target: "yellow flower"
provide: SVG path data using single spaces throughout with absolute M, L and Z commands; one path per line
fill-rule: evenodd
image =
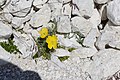
M 48 34 L 48 29 L 45 27 L 43 27 L 39 32 L 41 38 L 45 38 Z
M 57 47 L 57 36 L 53 35 L 52 36 L 48 36 L 48 39 L 47 37 L 46 41 L 48 44 L 48 48 L 50 49 L 54 48 L 52 49 L 56 49 Z

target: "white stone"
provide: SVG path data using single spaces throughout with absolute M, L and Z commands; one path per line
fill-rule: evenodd
M 120 12 L 120 7 L 119 3 L 120 5 L 120 0 L 114 0 L 110 2 L 109 1 L 107 8 L 107 15 L 108 19 L 116 25 L 120 25 L 120 14 L 119 16 Z
M 108 45 L 115 48 L 115 47 L 119 48 L 119 45 L 118 47 L 120 40 L 120 26 L 116 26 L 114 25 L 109 21 L 106 25 L 104 29 L 101 33 L 101 34 L 98 38 L 96 44 L 96 46 L 100 49 L 104 49 L 106 44 L 107 45 Z
M 0 6 L 3 6 L 7 0 L 0 0 Z
M 80 14 L 85 17 L 91 17 L 92 13 L 94 9 L 94 4 L 93 0 L 73 0 L 73 3 L 77 5 L 79 9 Z
M 13 40 L 16 41 L 14 43 L 18 48 L 20 52 L 21 52 L 23 57 L 25 58 L 28 57 L 32 57 L 37 51 L 37 46 L 34 40 L 30 34 L 22 34 L 18 32 L 13 31 L 15 32 L 13 32 L 14 38 Z
M 9 38 L 11 36 L 12 32 L 12 27 L 8 24 L 6 24 L 0 21 L 0 38 Z
M 68 56 L 70 56 L 71 53 L 68 51 L 64 49 L 56 49 L 54 53 L 51 53 L 59 57 Z
M 78 48 L 82 46 L 74 39 L 74 40 L 67 39 L 69 38 L 64 38 L 63 36 L 59 36 L 58 34 L 58 43 L 62 46 L 63 46 L 71 48 Z
M 61 3 L 55 2 L 57 3 L 52 3 L 48 4 L 51 10 L 51 20 L 62 14 L 62 8 L 63 4 Z
M 34 0 L 33 5 L 35 6 L 43 4 L 44 4 L 49 0 Z
M 94 53 L 97 53 L 97 50 L 93 48 L 89 48 L 81 47 L 77 49 L 72 51 L 71 54 L 72 52 L 71 56 L 77 56 L 81 58 L 85 58 L 90 57 L 96 54 Z
M 71 31 L 71 27 L 70 18 L 67 16 L 59 16 L 57 19 L 57 32 L 62 33 L 70 33 Z
M 100 14 L 97 9 L 94 9 L 93 13 L 91 17 L 90 19 L 89 17 L 89 21 L 93 24 L 93 28 L 97 28 L 97 27 L 101 22 L 101 18 Z
M 93 26 L 93 24 L 89 21 L 88 21 L 82 17 L 74 17 L 71 19 L 72 27 L 73 32 L 79 31 L 81 33 L 85 36 L 87 35 Z
M 96 46 L 94 45 L 96 41 L 96 39 L 100 34 L 96 28 L 92 28 L 87 36 L 84 38 L 83 45 L 93 48 Z
M 11 57 L 10 53 L 5 50 L 5 49 L 0 46 L 0 59 L 5 60 L 5 61 L 9 61 L 11 58 Z M 6 64 L 4 63 L 0 60 L 0 65 Z
M 119 70 L 120 70 L 120 62 L 119 64 L 120 56 L 119 58 L 120 54 L 120 51 L 112 49 L 105 49 L 100 51 L 94 56 L 93 57 L 93 61 L 90 65 L 87 71 L 85 72 L 88 72 L 92 79 L 93 80 L 103 80 L 103 78 L 105 78 L 109 76 L 111 76 Z
M 51 11 L 49 6 L 47 5 L 49 4 L 44 4 L 46 5 L 42 5 L 44 6 L 38 11 L 34 14 L 33 14 L 31 18 L 30 23 L 32 26 L 32 27 L 36 27 L 35 28 L 46 24 L 50 21 L 51 15 Z
M 35 0 L 11 0 L 7 7 L 9 10 L 9 12 L 16 16 L 23 17 L 27 15 L 30 10 L 30 9 L 32 5 L 32 2 Z
M 104 4 L 108 2 L 110 0 L 93 0 L 97 3 L 100 4 Z
M 62 14 L 64 15 L 68 15 L 71 19 L 71 10 L 72 6 L 71 8 L 70 4 L 65 4 L 62 8 Z
M 6 21 L 10 22 L 8 23 L 12 22 L 12 20 L 13 16 L 10 14 L 8 9 L 6 8 L 4 8 L 3 11 L 4 14 L 2 15 L 5 17 Z
M 114 41 L 119 37 L 114 35 L 117 35 L 115 31 L 104 31 L 106 32 L 102 32 L 102 33 L 98 38 L 96 44 L 96 46 L 100 49 L 105 49 L 106 44 L 109 44 L 109 42 L 113 42 Z
M 52 54 L 51 57 L 51 61 L 57 65 L 58 67 L 62 68 L 66 68 L 65 64 L 60 61 L 57 56 L 56 56 Z
M 99 10 L 99 12 L 101 16 L 101 20 L 106 20 L 107 18 L 107 4 L 104 4 L 104 6 L 103 4 Z

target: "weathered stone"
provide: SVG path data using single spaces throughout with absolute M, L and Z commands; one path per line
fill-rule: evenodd
M 8 24 L 6 24 L 0 21 L 0 38 L 9 38 L 11 36 L 12 32 L 12 27 Z
M 93 61 L 90 65 L 87 71 L 85 72 L 89 73 L 90 76 L 92 80 L 102 80 L 107 77 L 110 76 L 111 76 L 116 72 L 119 70 L 120 70 L 120 62 L 119 64 L 120 56 L 119 58 L 120 54 L 120 51 L 112 49 L 104 49 L 106 50 L 101 50 L 96 54 L 94 55 L 92 59 L 93 59 Z
M 38 11 L 34 14 L 33 14 L 31 18 L 30 23 L 32 26 L 33 27 L 37 27 L 42 26 L 46 24 L 50 21 L 51 15 L 51 11 L 49 6 L 47 5 L 49 4 L 44 4 L 46 5 L 42 5 L 44 6 Z
M 10 53 L 5 50 L 3 50 L 5 49 L 0 46 L 0 59 L 7 61 L 8 61 L 12 58 L 11 57 Z M 5 63 L 0 60 L 0 65 L 7 64 Z
M 101 20 L 107 20 L 107 4 L 104 4 L 104 6 L 103 4 L 99 10 L 99 12 L 101 16 Z
M 5 4 L 7 0 L 0 0 L 0 7 L 4 5 Z
M 94 9 L 94 4 L 93 0 L 73 0 L 73 3 L 77 5 L 79 9 L 80 14 L 84 17 L 88 18 L 91 17 L 92 13 Z
M 72 31 L 74 32 L 78 31 L 84 35 L 85 37 L 87 35 L 93 26 L 93 24 L 89 21 L 85 19 L 82 17 L 74 17 L 71 19 L 72 27 Z
M 96 3 L 101 4 L 107 3 L 109 0 L 94 0 Z
M 71 54 L 72 52 L 71 56 L 79 56 L 81 58 L 85 58 L 90 57 L 96 54 L 94 53 L 97 53 L 97 50 L 94 48 L 89 48 L 81 47 L 77 49 L 72 51 Z
M 34 0 L 33 5 L 36 6 L 43 4 L 44 4 L 49 0 Z
M 96 41 L 96 38 L 100 35 L 99 31 L 95 28 L 92 28 L 89 33 L 85 38 L 83 42 L 83 45 L 93 48 L 95 48 L 95 45 L 94 45 Z
M 106 24 L 106 25 L 104 29 L 101 33 L 101 34 L 98 38 L 96 44 L 96 45 L 99 49 L 103 49 L 108 45 L 111 47 L 115 48 L 115 45 L 119 50 L 120 47 L 118 46 L 120 41 L 120 27 L 118 26 L 113 25 L 110 21 Z M 117 44 L 117 45 L 116 46 L 116 44 Z
M 119 16 L 120 12 L 120 7 L 119 3 L 120 5 L 120 0 L 114 0 L 110 2 L 109 1 L 107 8 L 107 15 L 108 19 L 116 25 L 120 25 L 120 14 Z
M 16 16 L 21 17 L 22 17 L 26 16 L 29 12 L 31 8 L 32 4 L 32 2 L 35 0 L 11 0 L 7 7 L 9 10 L 9 12 Z
M 93 25 L 92 29 L 93 28 L 97 28 L 97 27 L 101 22 L 101 17 L 97 9 L 94 9 L 93 13 L 91 17 L 90 19 L 89 17 L 89 20 Z
M 62 49 L 56 49 L 54 53 L 51 53 L 59 57 L 70 56 L 71 53 L 69 51 Z
M 55 63 L 55 65 L 56 63 L 58 67 L 59 66 L 61 68 L 65 68 L 66 67 L 64 63 L 61 62 L 58 58 L 58 57 L 53 54 L 51 56 L 51 61 Z
M 14 43 L 18 48 L 19 50 L 22 54 L 24 58 L 28 57 L 32 57 L 37 51 L 37 46 L 34 40 L 30 34 L 22 34 L 18 32 L 13 31 L 15 32 L 13 32 L 14 38 L 13 40 L 16 41 Z
M 62 8 L 62 14 L 65 15 L 69 16 L 71 19 L 71 8 L 70 4 L 65 4 Z
M 70 18 L 67 16 L 58 16 L 57 21 L 57 32 L 62 33 L 70 33 L 71 31 L 71 27 Z
M 61 3 L 55 2 L 57 3 L 52 3 L 48 4 L 51 10 L 51 20 L 52 20 L 58 16 L 62 14 L 62 8 L 63 4 Z
M 63 36 L 59 36 L 58 34 L 58 41 L 61 46 L 63 46 L 71 48 L 78 48 L 82 46 L 74 39 L 74 40 L 67 39 L 69 38 L 64 38 Z

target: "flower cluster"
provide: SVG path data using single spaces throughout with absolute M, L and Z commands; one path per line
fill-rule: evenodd
M 48 35 L 48 29 L 46 27 L 44 27 L 39 32 L 41 38 L 46 38 L 46 42 L 47 42 L 48 46 L 49 49 L 52 49 L 53 48 L 53 49 L 56 49 L 57 48 L 57 36 L 56 35 Z M 47 38 L 46 37 L 47 37 Z
M 38 54 L 37 54 L 37 57 L 42 56 L 43 58 L 45 58 L 45 59 L 50 59 L 51 55 L 50 52 L 53 52 L 57 48 L 57 44 L 58 44 L 58 39 L 57 39 L 57 36 L 55 35 L 55 33 L 53 33 L 54 32 L 48 29 L 47 27 L 43 27 L 43 28 L 41 28 L 41 30 L 39 31 L 40 37 L 37 39 L 36 43 L 37 42 L 37 46 L 38 46 Z M 51 34 L 52 33 L 52 34 Z

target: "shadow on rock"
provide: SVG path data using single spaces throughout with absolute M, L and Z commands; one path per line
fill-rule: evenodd
M 42 80 L 38 74 L 39 73 L 37 73 L 33 71 L 24 71 L 17 66 L 9 62 L 5 61 L 1 59 L 0 60 L 0 80 Z

